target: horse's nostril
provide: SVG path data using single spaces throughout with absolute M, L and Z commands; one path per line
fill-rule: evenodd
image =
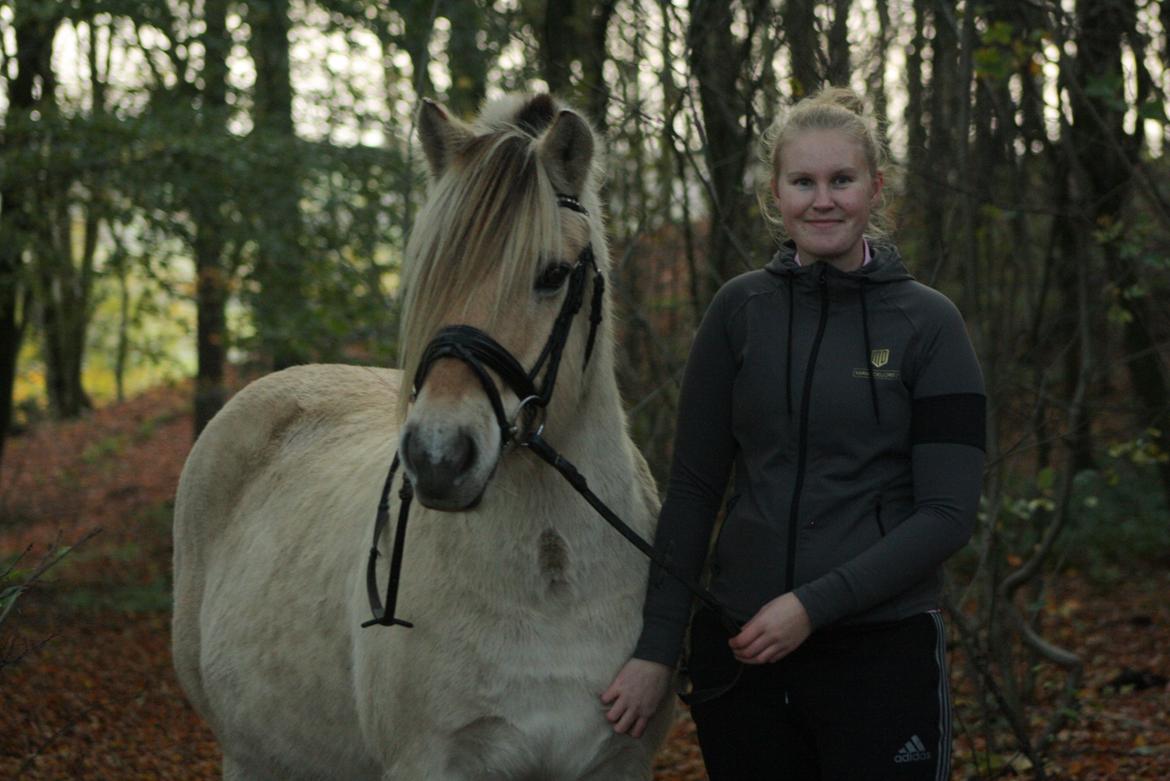
M 412 435 L 412 431 L 408 429 L 403 435 L 400 447 L 405 463 L 414 471 L 429 470 L 433 465 L 425 448 L 420 443 L 420 438 Z
M 413 445 L 412 430 L 408 427 L 402 435 L 399 447 L 401 452 L 403 453 L 407 461 L 413 461 L 415 454 L 412 449 Z
M 460 433 L 453 444 L 449 454 L 449 459 L 457 473 L 463 473 L 469 470 L 476 459 L 477 451 L 474 440 L 465 433 Z
M 416 489 L 433 499 L 440 499 L 451 495 L 461 481 L 474 467 L 478 454 L 478 449 L 473 438 L 465 431 L 456 431 L 432 441 L 409 429 L 404 432 L 400 446 L 404 461 L 412 473 Z

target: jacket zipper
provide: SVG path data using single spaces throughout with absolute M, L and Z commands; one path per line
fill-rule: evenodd
M 800 500 L 807 462 L 808 420 L 813 375 L 828 316 L 828 287 L 823 268 L 820 268 L 818 281 L 820 289 L 821 306 L 818 326 L 807 365 L 801 401 L 799 427 L 797 468 L 790 511 L 785 592 L 791 592 L 795 584 L 796 543 L 799 524 Z

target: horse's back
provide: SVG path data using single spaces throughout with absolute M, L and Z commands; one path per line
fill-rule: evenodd
M 310 744 L 334 722 L 338 740 L 355 733 L 353 703 L 343 700 L 352 687 L 336 654 L 343 654 L 344 621 L 351 615 L 347 603 L 377 502 L 377 493 L 396 444 L 395 408 L 400 378 L 396 371 L 337 365 L 310 365 L 290 369 L 261 378 L 238 393 L 209 424 L 187 458 L 177 493 L 174 524 L 175 590 L 173 647 L 176 670 L 194 705 L 214 728 L 228 755 L 237 741 L 250 747 L 267 742 L 265 734 L 243 735 L 262 710 L 288 722 L 285 729 L 262 730 L 268 734 L 299 734 Z M 275 769 L 282 760 L 279 746 L 256 761 Z M 323 672 L 306 683 L 306 661 Z

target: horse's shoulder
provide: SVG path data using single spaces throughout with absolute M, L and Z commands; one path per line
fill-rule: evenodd
M 337 364 L 307 364 L 288 368 L 265 376 L 251 383 L 231 399 L 219 415 L 233 420 L 230 428 L 236 436 L 238 423 L 266 430 L 273 436 L 299 419 L 344 416 L 357 411 L 367 411 L 377 414 L 392 414 L 401 384 L 401 372 L 396 370 Z
M 204 490 L 213 487 L 227 499 L 278 456 L 284 444 L 303 430 L 347 423 L 352 428 L 383 427 L 394 418 L 401 371 L 336 364 L 309 364 L 278 371 L 253 381 L 229 400 L 201 433 L 188 459 L 180 486 L 180 495 L 187 493 L 187 489 Z

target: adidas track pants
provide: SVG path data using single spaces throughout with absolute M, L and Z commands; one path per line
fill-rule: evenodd
M 723 694 L 691 707 L 703 756 L 711 781 L 873 781 L 890 780 L 941 781 L 949 780 L 952 731 L 943 621 L 937 613 L 926 613 L 895 623 L 815 632 L 795 653 L 777 663 L 762 665 L 739 665 L 729 653 L 727 635 L 707 610 L 700 610 L 693 621 L 689 667 L 695 690 L 717 691 L 733 679 L 737 682 Z

